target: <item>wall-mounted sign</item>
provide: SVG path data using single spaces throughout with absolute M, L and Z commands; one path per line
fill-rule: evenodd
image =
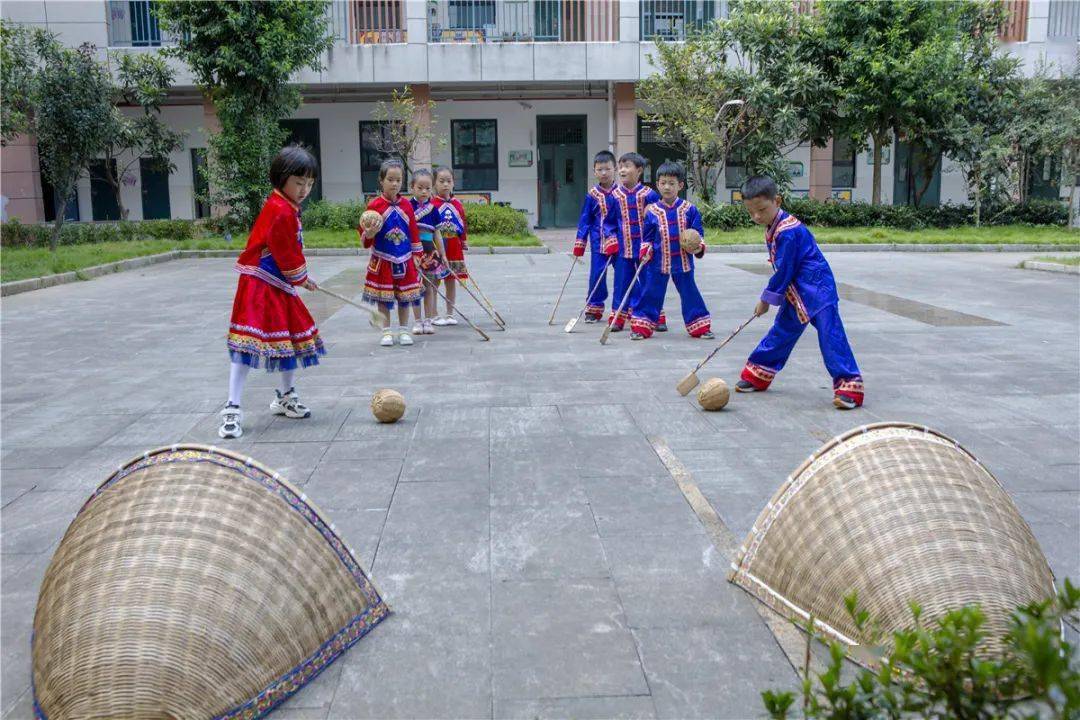
M 510 150 L 508 153 L 508 163 L 510 167 L 531 167 L 533 164 L 533 150 Z
M 743 197 L 740 190 L 732 190 L 731 195 L 731 203 L 738 203 L 742 202 Z
M 849 204 L 852 200 L 852 192 L 849 188 L 844 190 L 832 190 L 831 195 L 831 199 L 835 202 L 841 204 Z
M 883 147 L 881 154 L 881 159 L 882 165 L 888 165 L 890 162 L 891 148 L 887 147 Z M 867 154 L 867 165 L 873 166 L 874 162 L 874 157 L 873 148 L 871 147 Z
M 805 174 L 805 168 L 803 162 L 788 162 L 788 168 L 790 175 L 794 178 L 802 178 Z

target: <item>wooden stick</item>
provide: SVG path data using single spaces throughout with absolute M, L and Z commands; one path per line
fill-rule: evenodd
M 448 263 L 445 267 L 448 271 L 458 283 L 477 303 L 488 315 L 495 323 L 499 330 L 505 331 L 505 326 L 500 323 L 500 321 L 470 289 L 464 281 L 451 269 Z
M 562 297 L 571 275 L 577 264 L 578 260 L 577 256 L 572 256 L 572 264 L 561 289 L 554 307 L 548 322 L 549 325 L 554 324 L 554 319 Z
M 676 388 L 680 395 L 685 396 L 695 387 L 700 383 L 696 373 L 708 362 L 745 327 L 757 317 L 757 314 L 753 315 L 729 334 L 727 338 L 723 341 L 702 361 L 697 366 L 691 373 L 686 376 L 677 384 Z
M 601 344 L 606 344 L 614 323 L 619 315 L 623 312 L 630 298 L 631 293 L 637 281 L 642 270 L 648 263 L 640 262 L 631 282 L 626 291 L 622 302 L 617 312 L 615 313 L 602 334 L 600 340 Z
M 460 310 L 455 303 L 453 305 L 454 311 L 474 330 L 481 336 L 484 341 L 490 341 L 490 337 L 468 319 Z M 426 283 L 446 302 L 448 306 L 452 305 L 445 295 L 440 291 L 436 285 L 423 274 L 418 262 L 414 261 L 416 263 L 418 271 L 422 280 Z
M 333 291 L 327 289 L 321 286 L 316 286 L 317 290 L 322 292 L 341 301 L 365 312 L 369 314 L 369 320 L 373 327 L 381 328 L 381 317 L 374 309 L 362 305 Z
M 584 306 L 575 318 L 571 319 L 564 328 L 564 332 L 571 333 L 576 325 L 589 307 L 589 302 L 595 293 L 600 284 L 605 278 L 609 267 L 614 257 L 609 255 L 601 274 L 587 296 Z
M 502 329 L 506 330 L 506 322 L 501 316 L 479 286 L 471 272 L 470 273 L 466 280 L 471 283 L 485 302 L 493 314 L 494 312 L 494 318 L 498 323 L 502 325 Z

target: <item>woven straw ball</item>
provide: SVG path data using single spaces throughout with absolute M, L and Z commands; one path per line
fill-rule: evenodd
M 404 397 L 397 391 L 390 389 L 381 389 L 374 394 L 371 401 L 371 410 L 376 419 L 382 423 L 394 423 L 404 415 L 406 406 Z
M 365 210 L 360 217 L 360 226 L 370 235 L 378 232 L 382 228 L 383 222 L 382 214 L 374 210 Z
M 730 391 L 728 386 L 725 381 L 719 378 L 711 378 L 704 383 L 699 390 L 698 395 L 698 401 L 702 408 L 709 411 L 715 411 L 720 410 L 728 404 L 730 397 Z
M 1053 577 L 1047 559 L 1013 501 L 987 469 L 955 441 L 926 427 L 905 423 L 880 423 L 854 429 L 826 443 L 789 476 L 759 515 L 735 559 L 728 579 L 801 627 L 812 615 L 819 631 L 847 646 L 848 657 L 870 668 L 877 664 L 876 655 L 863 647 L 873 639 L 862 634 L 846 610 L 844 597 L 856 591 L 859 604 L 880 627 L 888 651 L 893 632 L 915 625 L 908 603 L 915 602 L 922 606 L 921 624 L 933 627 L 947 612 L 971 604 L 980 604 L 986 618 L 981 654 L 989 657 L 1002 652 L 1011 614 L 1018 607 L 1054 596 Z
M 700 250 L 702 243 L 701 235 L 694 228 L 686 228 L 680 234 L 679 241 L 681 250 L 689 254 L 695 254 Z
M 199 445 L 185 445 L 151 451 L 129 462 L 103 483 L 78 512 L 54 553 L 40 589 L 33 626 L 32 663 L 34 697 L 42 717 L 57 720 L 80 718 L 259 718 L 296 692 L 390 613 L 364 571 L 321 513 L 292 484 L 250 458 Z

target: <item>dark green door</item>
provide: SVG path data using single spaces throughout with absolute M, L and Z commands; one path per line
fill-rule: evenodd
M 1060 200 L 1061 163 L 1059 158 L 1053 157 L 1042 157 L 1033 159 L 1030 163 L 1028 178 L 1028 194 L 1031 199 Z
M 144 158 L 140 160 L 141 192 L 143 219 L 169 219 L 171 215 L 168 181 L 169 173 L 167 168 L 159 167 Z
M 940 204 L 941 158 L 934 159 L 920 144 L 913 144 L 906 141 L 897 141 L 896 146 L 896 161 L 894 165 L 894 205 L 914 205 L 919 191 L 924 191 L 919 203 L 919 207 L 935 207 Z M 932 164 L 934 167 L 928 183 L 927 173 Z
M 584 194 L 588 189 L 590 180 L 586 148 L 586 116 L 568 117 L 538 117 L 538 136 L 540 221 L 541 227 L 575 227 L 577 223 Z
M 113 188 L 105 178 L 105 160 L 93 160 L 89 167 L 92 210 L 92 220 L 97 221 L 115 221 L 120 219 L 120 211 Z M 114 176 L 116 171 L 115 161 L 111 161 Z
M 675 149 L 662 143 L 654 125 L 645 122 L 639 117 L 638 122 L 638 151 L 647 161 L 645 170 L 642 178 L 642 182 L 656 189 L 656 172 L 663 163 L 669 161 L 678 162 L 687 170 L 686 158 Z M 686 187 L 679 195 L 685 199 L 686 195 Z
M 281 121 L 281 127 L 289 132 L 285 144 L 299 144 L 310 150 L 315 157 L 320 167 L 320 172 L 306 202 L 316 201 L 322 199 L 321 168 L 321 153 L 319 135 L 319 119 L 294 119 Z
M 192 182 L 192 190 L 194 206 L 194 217 L 197 219 L 209 217 L 211 213 L 211 207 L 207 199 L 209 187 L 206 175 L 207 155 L 207 148 L 191 148 Z

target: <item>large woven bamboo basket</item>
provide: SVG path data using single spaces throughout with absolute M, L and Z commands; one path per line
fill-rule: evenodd
M 54 720 L 66 718 L 259 718 L 309 682 L 391 612 L 364 571 L 329 523 L 295 486 L 253 460 L 207 446 L 185 445 L 151 451 L 123 466 L 94 492 L 73 520 L 52 559 L 40 590 L 34 622 L 33 678 L 36 715 Z
M 986 614 L 986 653 L 999 653 L 1011 613 L 1019 606 L 1054 595 L 1053 576 L 1045 556 L 1015 505 L 991 473 L 955 441 L 928 428 L 904 423 L 882 423 L 855 429 L 830 441 L 793 472 L 761 512 L 733 562 L 729 579 L 782 615 L 803 626 L 812 615 L 820 632 L 849 646 L 849 657 L 869 667 L 887 647 L 868 649 L 869 638 L 861 637 L 845 607 L 844 596 L 857 591 L 859 604 L 879 623 L 886 643 L 894 630 L 913 627 L 911 601 L 923 607 L 922 623 L 932 624 L 950 610 L 977 603 Z

